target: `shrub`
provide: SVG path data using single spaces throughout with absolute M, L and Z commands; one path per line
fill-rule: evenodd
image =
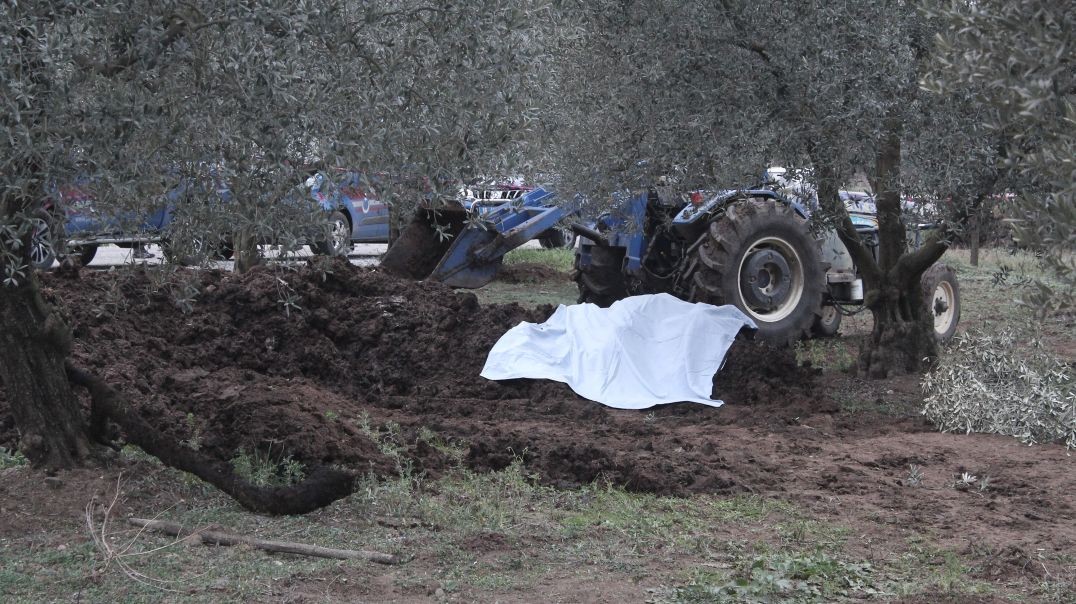
M 1018 338 L 1014 330 L 1009 329 L 995 334 L 976 332 L 959 336 L 935 369 L 925 376 L 923 386 L 926 396 L 922 413 L 942 431 L 986 432 L 1013 436 L 1028 444 L 1061 441 L 1069 448 L 1076 448 L 1076 384 L 1072 368 L 1049 353 L 1037 339 Z

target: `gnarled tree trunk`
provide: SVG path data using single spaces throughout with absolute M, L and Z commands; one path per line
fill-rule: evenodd
M 861 372 L 872 377 L 883 378 L 892 372 L 903 373 L 917 372 L 938 356 L 938 347 L 933 330 L 933 323 L 925 305 L 920 284 L 920 277 L 948 248 L 938 237 L 931 238 L 919 249 L 909 253 L 907 247 L 907 232 L 901 219 L 900 164 L 902 125 L 895 119 L 886 123 L 886 134 L 878 149 L 873 181 L 879 225 L 879 244 L 877 261 L 861 240 L 839 196 L 839 175 L 821 156 L 821 148 L 812 158 L 819 172 L 819 200 L 831 214 L 838 217 L 837 232 L 855 262 L 864 281 L 864 305 L 871 310 L 874 320 L 872 332 L 861 348 L 858 365 Z
M 56 469 L 73 467 L 85 462 L 92 450 L 88 425 L 70 385 L 63 365 L 70 346 L 70 334 L 65 324 L 41 298 L 36 277 L 32 274 L 17 285 L 0 286 L 0 323 L 5 327 L 0 332 L 0 373 L 14 420 L 21 433 L 20 449 L 34 466 Z

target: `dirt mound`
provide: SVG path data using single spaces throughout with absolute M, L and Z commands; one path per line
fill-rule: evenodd
M 531 380 L 489 381 L 477 377 L 489 349 L 506 330 L 521 321 L 543 321 L 553 308 L 525 309 L 515 304 L 480 306 L 472 293 L 454 291 L 440 284 L 399 279 L 376 269 L 359 269 L 342 261 L 280 274 L 263 268 L 242 276 L 211 271 L 181 272 L 175 282 L 161 284 L 156 275 L 137 270 L 116 274 L 83 272 L 79 279 L 49 274 L 44 279 L 45 295 L 66 313 L 75 333 L 74 361 L 101 375 L 140 405 L 141 413 L 175 436 L 227 460 L 240 449 L 385 473 L 394 469 L 380 447 L 388 438 L 421 468 L 434 474 L 448 463 L 444 447 L 432 446 L 422 435 L 465 443 L 467 464 L 478 469 L 500 469 L 519 456 L 549 483 L 573 486 L 601 478 L 636 489 L 664 493 L 734 489 L 755 472 L 726 466 L 710 435 L 726 424 L 780 427 L 809 414 L 832 412 L 832 404 L 813 387 L 814 373 L 797 367 L 790 351 L 745 341 L 736 343 L 715 382 L 714 393 L 731 404 L 719 410 L 691 404 L 666 405 L 646 413 L 613 410 L 580 398 L 563 384 Z M 670 448 L 684 452 L 672 458 L 662 452 Z M 11 424 L 5 413 L 0 428 Z

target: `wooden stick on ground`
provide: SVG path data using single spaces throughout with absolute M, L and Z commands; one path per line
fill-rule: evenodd
M 383 564 L 399 564 L 402 560 L 397 556 L 376 551 L 358 550 L 343 550 L 291 542 L 263 540 L 227 532 L 209 529 L 195 530 L 173 522 L 135 518 L 128 518 L 128 523 L 136 526 L 182 538 L 194 535 L 200 537 L 203 543 L 227 546 L 244 544 L 259 549 L 276 552 L 337 559 L 363 559 Z

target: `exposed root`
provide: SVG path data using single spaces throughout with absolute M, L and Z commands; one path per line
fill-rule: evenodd
M 252 485 L 237 476 L 226 462 L 213 458 L 183 445 L 154 427 L 132 409 L 131 405 L 99 378 L 73 366 L 69 361 L 65 368 L 72 383 L 86 388 L 91 396 L 94 414 L 107 418 L 120 426 L 130 442 L 174 468 L 189 472 L 220 489 L 250 511 L 278 515 L 302 514 L 325 506 L 350 494 L 353 488 L 354 478 L 350 473 L 322 466 L 315 468 L 301 483 L 283 487 L 260 487 Z

